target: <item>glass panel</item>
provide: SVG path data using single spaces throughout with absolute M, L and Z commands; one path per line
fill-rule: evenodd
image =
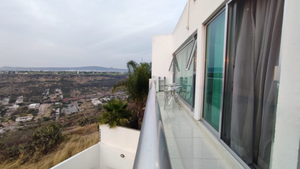
M 190 69 L 188 70 L 186 70 L 186 66 L 190 55 L 192 51 L 193 43 L 195 41 L 192 41 L 183 49 L 176 55 L 176 57 L 178 64 L 179 69 L 176 68 L 175 71 L 175 83 L 177 83 L 183 86 L 176 91 L 188 104 L 192 106 L 193 100 L 193 91 L 194 93 L 193 86 L 193 75 L 194 67 L 193 69 L 194 64 L 192 64 Z
M 220 15 L 215 18 L 207 27 L 206 58 L 205 78 L 205 82 L 204 111 L 203 116 L 206 121 L 214 127 L 218 132 L 219 128 L 219 123 L 221 106 L 222 94 L 223 69 L 224 42 L 225 16 L 225 10 Z
M 241 159 L 252 168 L 256 168 L 265 169 L 269 168 L 275 121 L 276 110 L 278 89 L 278 85 L 274 80 L 274 69 L 279 63 L 281 29 L 282 25 L 284 0 L 272 1 L 246 0 L 241 1 L 233 1 L 229 6 L 229 38 L 227 50 L 228 52 L 226 63 L 227 68 L 226 71 L 224 93 L 224 102 L 222 130 L 222 138 Z

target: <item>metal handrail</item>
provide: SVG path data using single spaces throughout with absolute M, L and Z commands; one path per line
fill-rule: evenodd
M 171 169 L 171 164 L 164 131 L 162 121 L 158 100 L 156 96 L 155 85 L 155 80 L 150 78 L 150 85 L 144 117 L 139 140 L 138 146 L 134 163 L 134 169 Z

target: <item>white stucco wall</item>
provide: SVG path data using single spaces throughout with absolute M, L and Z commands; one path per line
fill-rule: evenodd
M 133 168 L 133 165 L 137 148 L 139 139 L 140 131 L 122 127 L 118 127 L 110 129 L 107 125 L 101 125 L 100 127 L 101 133 L 100 154 L 100 168 L 103 169 L 112 169 L 110 168 L 119 169 L 129 169 Z M 120 154 L 124 154 L 126 156 L 123 158 L 121 158 Z
M 118 127 L 111 129 L 105 125 L 101 125 L 100 127 L 101 141 L 95 145 L 79 153 L 51 168 L 52 169 L 100 169 L 132 169 L 134 161 L 138 143 L 140 131 L 122 127 Z M 120 155 L 125 154 L 125 156 L 123 159 Z
M 121 148 L 113 147 L 102 143 L 98 143 L 100 144 L 100 160 L 98 161 L 100 166 L 100 169 L 132 169 L 133 167 L 135 157 L 135 153 L 131 152 Z M 126 156 L 123 158 L 119 155 L 123 154 Z
M 203 0 L 199 0 L 193 1 L 191 0 L 190 3 L 189 29 L 186 29 L 187 25 L 188 11 L 188 6 L 186 6 L 175 28 L 173 33 L 170 35 L 159 35 L 153 37 L 152 50 L 152 76 L 162 76 L 171 77 L 168 79 L 167 77 L 167 84 L 172 82 L 172 72 L 168 71 L 169 66 L 172 59 L 172 55 L 184 42 L 191 35 L 195 32 L 199 33 L 198 34 L 197 61 L 196 83 L 194 117 L 198 121 L 202 116 L 202 111 L 204 80 L 205 56 L 205 27 L 203 24 L 206 20 L 216 12 L 219 6 L 224 3 L 224 0 L 215 0 L 211 1 Z
M 97 144 L 77 154 L 62 162 L 51 168 L 52 169 L 99 169 L 100 166 L 99 165 L 100 158 L 99 157 L 99 149 L 100 145 L 98 142 Z
M 101 135 L 101 143 L 118 148 L 121 148 L 127 151 L 135 153 L 137 148 L 139 137 L 140 132 L 141 131 L 123 127 L 110 128 L 106 125 L 100 125 Z
M 168 70 L 173 57 L 172 54 L 173 48 L 173 44 L 172 35 L 157 35 L 159 36 L 154 36 L 152 40 L 152 56 L 156 56 L 154 57 L 152 57 L 152 77 L 156 79 L 158 78 L 156 77 L 166 77 L 166 84 L 168 84 L 172 83 L 172 71 L 168 72 L 170 71 Z
M 283 168 L 296 169 L 297 167 L 300 133 L 300 61 L 300 19 L 299 15 L 300 0 L 285 0 L 285 4 L 283 24 L 283 28 L 281 52 L 281 70 L 279 90 L 276 118 L 275 134 L 273 150 L 272 167 L 274 169 L 281 169 Z

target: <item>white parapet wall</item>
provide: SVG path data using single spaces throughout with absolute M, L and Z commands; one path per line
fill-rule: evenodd
M 52 169 L 113 169 L 132 169 L 133 167 L 134 161 L 139 139 L 140 131 L 122 127 L 118 127 L 110 129 L 107 125 L 101 125 L 100 128 L 101 141 L 95 145 L 87 149 L 64 161 L 51 168 Z
M 100 168 L 103 169 L 112 169 L 110 168 L 119 169 L 132 169 L 139 139 L 140 131 L 122 127 L 118 127 L 110 129 L 107 125 L 101 125 L 100 128 L 101 135 L 100 150 Z M 122 157 L 120 156 L 125 155 Z
M 99 156 L 100 152 L 99 151 L 100 143 L 97 143 L 97 144 L 75 155 L 66 160 L 51 168 L 52 169 L 99 169 Z
M 159 36 L 154 36 L 152 40 L 152 56 L 156 56 L 154 57 L 152 57 L 152 78 L 154 78 L 161 77 L 163 80 L 163 77 L 166 77 L 166 84 L 168 84 L 172 83 L 172 74 L 173 70 L 171 71 L 169 71 L 169 67 L 173 58 L 172 51 L 173 53 L 173 36 L 171 35 L 157 35 Z

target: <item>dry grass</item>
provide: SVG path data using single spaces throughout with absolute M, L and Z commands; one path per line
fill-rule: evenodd
M 35 153 L 31 160 L 25 163 L 26 164 L 21 164 L 20 160 L 10 161 L 6 161 L 5 163 L 1 164 L 0 163 L 0 168 L 7 169 L 20 169 L 18 168 L 27 169 L 44 169 L 49 168 L 57 164 L 74 155 L 95 144 L 99 141 L 99 134 L 97 128 L 97 124 L 87 125 L 89 126 L 79 127 L 65 132 L 65 133 L 67 135 L 67 139 L 60 144 L 54 151 L 43 156 L 42 154 Z

